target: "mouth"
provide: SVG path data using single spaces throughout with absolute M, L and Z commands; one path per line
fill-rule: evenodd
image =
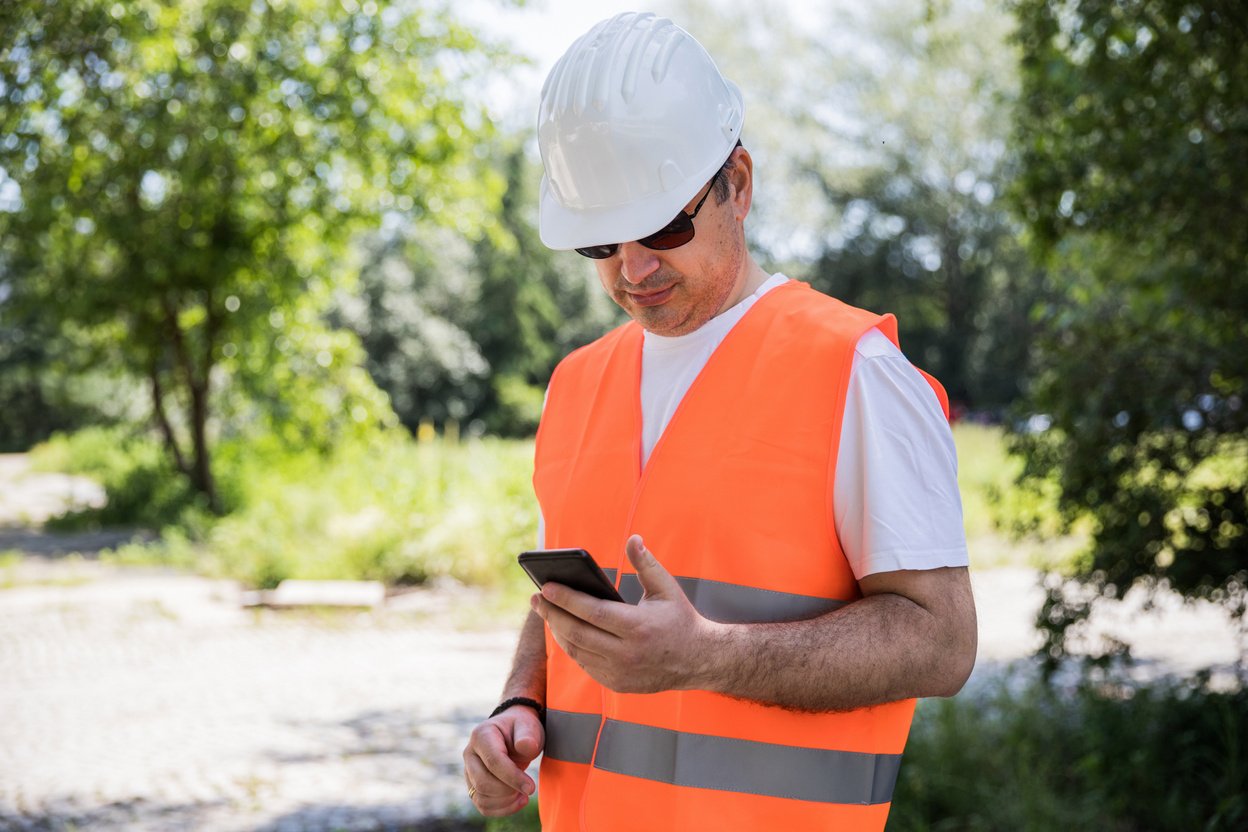
M 638 306 L 645 307 L 655 306 L 666 302 L 671 296 L 675 287 L 675 283 L 673 285 L 658 291 L 643 293 L 630 291 L 626 292 L 633 303 Z

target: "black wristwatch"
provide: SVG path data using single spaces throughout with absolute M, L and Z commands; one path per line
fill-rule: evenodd
M 535 710 L 541 723 L 545 728 L 546 714 L 546 708 L 534 699 L 526 697 L 512 697 L 501 702 L 492 712 L 490 718 L 498 715 L 514 705 L 523 705 L 531 708 Z

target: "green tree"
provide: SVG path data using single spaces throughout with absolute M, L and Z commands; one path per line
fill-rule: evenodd
M 579 254 L 549 250 L 540 240 L 536 225 L 538 200 L 536 190 L 542 170 L 525 156 L 522 134 L 500 153 L 507 186 L 498 218 L 507 235 L 498 239 L 484 238 L 475 246 L 476 265 L 481 277 L 480 295 L 470 326 L 493 375 L 482 415 L 491 431 L 506 435 L 530 435 L 536 430 L 546 386 L 557 362 L 572 350 L 595 339 L 625 317 L 602 290 L 592 267 Z
M 534 224 L 537 204 L 534 191 L 541 172 L 525 155 L 523 134 L 495 141 L 487 155 L 507 181 L 493 233 L 469 236 L 428 223 L 405 223 L 371 238 L 357 288 L 339 293 L 329 321 L 357 333 L 367 352 L 367 369 L 389 396 L 400 419 L 411 429 L 422 421 L 471 423 L 475 429 L 506 435 L 531 435 L 539 419 L 545 386 L 556 363 L 564 354 L 600 335 L 622 316 L 597 285 L 590 266 L 577 255 L 553 252 L 541 244 Z
M 441 423 L 466 420 L 479 409 L 489 383 L 491 369 L 469 327 L 473 307 L 480 295 L 480 277 L 474 267 L 471 242 L 453 229 L 430 223 L 410 223 L 383 230 L 367 240 L 358 284 L 340 289 L 328 314 L 330 325 L 354 331 L 364 348 L 368 373 L 387 394 L 400 421 L 413 432 L 422 421 Z
M 1044 334 L 1038 348 L 1039 373 L 1023 405 L 1044 417 L 1014 440 L 1027 459 L 1022 484 L 1036 489 L 1055 484 L 1064 521 L 1090 523 L 1091 542 L 1070 583 L 1053 582 L 1040 620 L 1054 658 L 1066 652 L 1068 630 L 1086 618 L 1094 599 L 1121 595 L 1133 586 L 1169 586 L 1188 597 L 1216 600 L 1241 617 L 1248 599 L 1248 355 L 1248 59 L 1248 11 L 1235 0 L 1017 0 L 1023 88 L 1015 141 L 1022 160 L 1016 200 L 1063 297 L 1036 310 Z
M 1018 239 L 1021 230 L 1003 198 L 1015 164 L 1006 142 L 1017 89 L 1016 53 L 1007 40 L 1014 21 L 1000 6 L 962 0 L 891 0 L 870 6 L 841 2 L 803 9 L 804 19 L 759 19 L 754 8 L 742 4 L 730 13 L 690 0 L 685 4 L 728 74 L 746 88 L 747 116 L 744 139 L 759 163 L 755 240 L 783 270 L 848 303 L 897 314 L 906 354 L 940 379 L 956 402 L 1000 412 L 1016 397 L 1029 369 L 1030 305 L 1046 290 Z
M 53 410 L 48 405 L 57 398 L 57 393 L 46 382 L 55 363 L 54 346 L 37 319 L 27 316 L 22 320 L 8 319 L 0 330 L 0 451 L 21 451 L 46 438 L 54 431 L 76 423 L 80 415 L 66 406 Z
M 335 285 L 351 279 L 353 266 L 343 257 L 349 237 L 387 212 L 450 217 L 464 231 L 483 223 L 500 184 L 480 166 L 472 151 L 490 124 L 461 98 L 491 53 L 450 18 L 421 4 L 347 0 L 212 0 L 190 3 L 21 0 L 0 8 L 0 230 L 4 317 L 38 311 L 60 335 L 88 345 L 94 361 L 123 368 L 148 382 L 153 414 L 172 460 L 210 505 L 217 506 L 210 454 L 214 412 L 221 416 L 218 432 L 273 429 L 290 441 L 323 443 L 339 432 L 393 418 L 383 396 L 357 365 L 363 356 L 353 336 L 327 331 L 319 317 Z

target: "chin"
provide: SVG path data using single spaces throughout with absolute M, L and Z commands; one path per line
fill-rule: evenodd
M 694 320 L 687 314 L 682 316 L 673 311 L 658 312 L 651 309 L 641 309 L 630 313 L 630 317 L 645 329 L 653 334 L 665 337 L 673 337 L 688 334 L 698 329 L 705 321 Z

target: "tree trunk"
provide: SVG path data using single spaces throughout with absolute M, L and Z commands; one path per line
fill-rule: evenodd
M 150 364 L 149 377 L 152 387 L 153 412 L 157 421 L 165 441 L 166 448 L 172 457 L 179 472 L 186 476 L 191 477 L 191 472 L 187 465 L 183 454 L 171 424 L 168 419 L 164 404 L 164 392 L 160 380 L 160 372 L 157 361 L 153 359 Z
M 208 394 L 206 380 L 191 387 L 191 426 L 194 455 L 192 481 L 196 489 L 207 497 L 210 510 L 217 514 L 223 513 L 216 490 L 210 463 L 210 454 L 206 433 L 208 410 L 207 398 Z
M 970 399 L 966 375 L 968 349 L 974 338 L 974 310 L 971 304 L 979 298 L 973 298 L 958 250 L 961 237 L 950 223 L 946 223 L 943 232 L 943 256 L 945 267 L 945 309 L 946 323 L 943 338 L 943 345 L 947 390 L 950 400 L 968 404 Z
M 203 366 L 197 372 L 195 362 L 188 349 L 184 333 L 179 325 L 176 306 L 167 296 L 164 301 L 167 328 L 172 344 L 176 365 L 180 371 L 188 392 L 190 425 L 193 457 L 188 475 L 193 488 L 205 496 L 211 511 L 217 514 L 223 513 L 212 472 L 210 454 L 207 438 L 209 379 L 214 344 L 219 322 L 209 303 L 204 303 L 207 309 L 204 330 Z

